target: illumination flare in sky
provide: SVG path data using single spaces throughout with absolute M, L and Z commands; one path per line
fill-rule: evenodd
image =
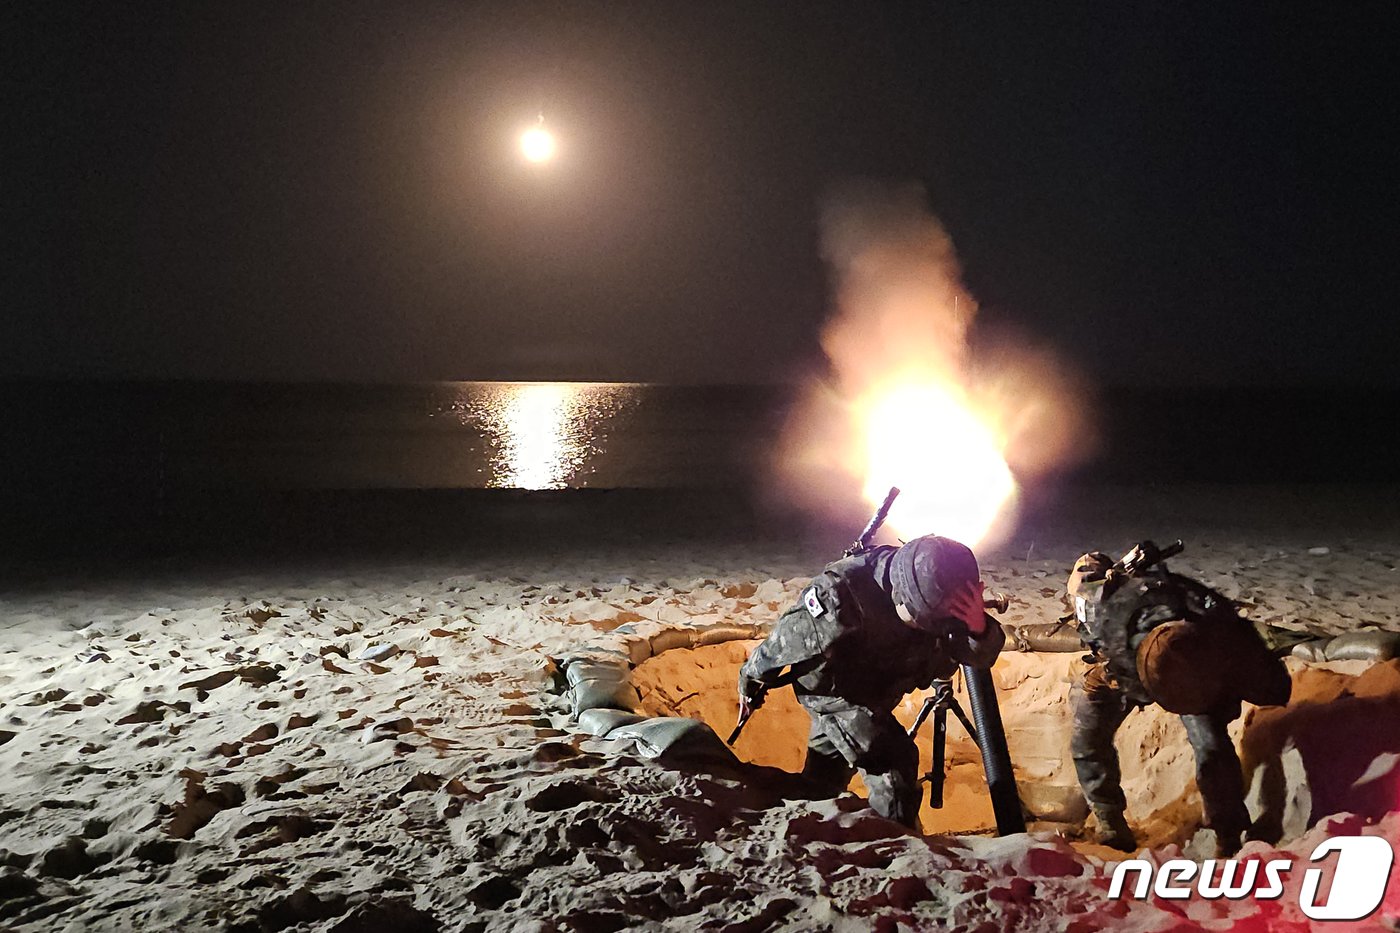
M 521 151 L 528 161 L 538 164 L 549 161 L 554 155 L 556 150 L 556 142 L 553 135 L 543 126 L 543 117 L 540 122 L 523 133 L 520 139 Z

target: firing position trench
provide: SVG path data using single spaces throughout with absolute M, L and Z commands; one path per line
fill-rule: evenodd
M 555 692 L 566 707 L 573 729 L 615 743 L 618 754 L 634 754 L 669 768 L 727 776 L 773 790 L 779 798 L 812 796 L 800 778 L 810 720 L 789 689 L 774 690 L 731 749 L 720 737 L 731 729 L 738 713 L 737 672 L 749 652 L 768 633 L 765 626 L 722 624 L 699 628 L 665 628 L 648 635 L 627 624 L 612 631 L 617 646 L 595 646 L 556 661 Z M 1231 729 L 1244 766 L 1250 813 L 1267 836 L 1289 839 L 1329 812 L 1367 810 L 1368 800 L 1330 800 L 1326 788 L 1345 778 L 1346 762 L 1400 749 L 1400 736 L 1384 747 L 1341 750 L 1301 739 L 1300 733 L 1336 732 L 1340 723 L 1400 714 L 1400 659 L 1400 634 L 1363 632 L 1297 644 L 1288 663 L 1294 679 L 1295 701 L 1285 708 L 1247 710 Z M 1078 786 L 1069 749 L 1070 722 L 1069 687 L 1083 670 L 1082 648 L 1073 629 L 1052 625 L 1007 626 L 1007 645 L 992 671 L 1028 829 L 1081 838 L 1088 808 Z M 1143 845 L 1206 846 L 1192 753 L 1178 718 L 1156 706 L 1132 713 L 1117 737 L 1130 818 Z M 944 806 L 933 809 L 926 792 L 919 820 L 924 833 L 994 834 L 996 823 L 976 742 L 948 717 Z M 921 774 L 929 772 L 933 758 L 930 726 L 924 725 L 917 736 Z M 911 726 L 928 691 L 907 696 L 894 715 Z M 966 685 L 954 679 L 955 697 L 968 709 Z M 865 796 L 858 774 L 849 789 Z

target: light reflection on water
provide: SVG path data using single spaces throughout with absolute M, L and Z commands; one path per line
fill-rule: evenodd
M 551 489 L 588 485 L 589 459 L 602 451 L 607 438 L 606 427 L 635 404 L 639 387 L 633 384 L 552 383 L 464 383 L 452 408 L 464 423 L 480 429 L 492 444 L 491 474 L 485 485 L 492 488 Z

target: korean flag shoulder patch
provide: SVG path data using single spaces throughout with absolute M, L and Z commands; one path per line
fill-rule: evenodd
M 826 610 L 816 586 L 811 586 L 805 591 L 803 599 L 803 604 L 808 613 L 814 618 L 818 618 L 824 614 Z

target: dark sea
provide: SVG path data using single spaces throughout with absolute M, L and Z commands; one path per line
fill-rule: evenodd
M 787 392 L 755 387 L 679 387 L 639 384 L 445 382 L 409 385 L 169 383 L 71 383 L 14 387 L 2 421 L 7 436 L 22 440 L 21 460 L 31 463 L 30 480 L 48 489 L 97 483 L 127 487 L 312 489 L 671 488 L 743 484 L 756 455 L 770 444 L 781 424 Z
M 261 544 L 299 539 L 360 541 L 413 533 L 429 538 L 503 502 L 578 501 L 612 492 L 656 503 L 685 498 L 698 519 L 733 502 L 748 502 L 767 475 L 772 450 L 798 393 L 793 387 L 710 387 L 634 384 L 444 382 L 406 385 L 89 382 L 0 382 L 0 552 L 192 547 L 215 536 Z M 1394 392 L 1273 390 L 1106 391 L 1090 402 L 1100 434 L 1097 457 L 1055 481 L 1082 484 L 1230 484 L 1391 483 L 1400 479 L 1390 448 L 1399 396 Z
M 5 446 L 0 485 L 0 552 L 100 551 L 106 548 L 164 549 L 207 546 L 214 537 L 260 546 L 299 538 L 358 542 L 408 536 L 441 537 L 502 508 L 558 509 L 560 501 L 594 501 L 607 490 L 652 502 L 675 493 L 694 501 L 743 497 L 761 471 L 791 404 L 793 390 L 761 387 L 694 387 L 634 384 L 454 382 L 403 385 L 269 384 L 142 382 L 0 383 L 0 432 Z

